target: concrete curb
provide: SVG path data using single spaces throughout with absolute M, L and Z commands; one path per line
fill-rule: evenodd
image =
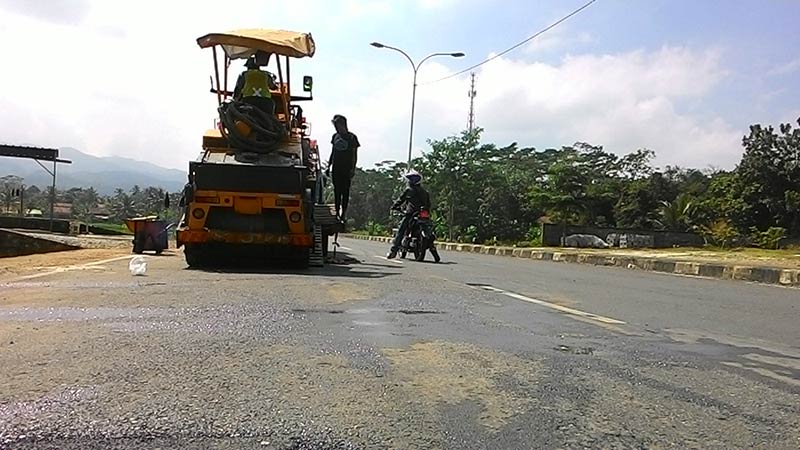
M 800 269 L 787 269 L 775 267 L 759 267 L 685 261 L 653 257 L 630 256 L 594 253 L 582 253 L 578 251 L 565 252 L 558 249 L 520 248 L 451 243 L 438 243 L 437 247 L 443 250 L 488 255 L 503 256 L 548 261 L 587 264 L 605 266 L 612 266 L 664 273 L 732 280 L 746 281 L 794 287 L 800 287 Z M 342 237 L 385 243 L 391 243 L 390 237 L 346 234 Z
M 80 249 L 80 247 L 44 237 L 37 237 L 11 230 L 4 229 L 0 229 L 0 258 L 5 257 L 11 257 L 45 253 L 64 251 Z

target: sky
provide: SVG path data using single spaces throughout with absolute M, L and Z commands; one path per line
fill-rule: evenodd
M 215 123 L 217 97 L 209 92 L 209 77 L 213 72 L 211 53 L 196 46 L 196 38 L 207 33 L 252 27 L 311 32 L 318 48 L 315 57 L 292 61 L 292 77 L 297 83 L 304 74 L 314 76 L 314 102 L 302 105 L 327 158 L 333 114 L 344 114 L 361 142 L 360 165 L 365 168 L 383 160 L 405 161 L 407 151 L 412 80 L 411 66 L 399 53 L 369 46 L 374 40 L 403 49 L 416 60 L 434 52 L 465 52 L 465 58 L 438 57 L 429 60 L 419 69 L 413 153 L 417 155 L 429 148 L 427 140 L 451 136 L 467 128 L 469 74 L 429 83 L 501 52 L 584 4 L 588 0 L 337 0 L 278 1 L 250 0 L 122 1 L 114 0 L 0 0 L 0 57 L 4 58 L 0 104 L 0 141 L 4 143 L 76 148 L 96 156 L 118 155 L 152 162 L 165 167 L 183 169 L 199 154 L 202 134 Z M 750 124 L 797 123 L 800 108 L 800 2 L 791 0 L 647 0 L 598 0 L 587 9 L 537 39 L 476 69 L 476 124 L 485 130 L 481 140 L 503 146 L 511 144 L 542 149 L 587 141 L 620 155 L 646 147 L 655 151 L 658 166 L 733 168 L 742 154 L 741 141 Z

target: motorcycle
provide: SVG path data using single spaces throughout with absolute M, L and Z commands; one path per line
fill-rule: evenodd
M 421 209 L 414 214 L 412 218 L 406 234 L 401 242 L 400 255 L 404 259 L 409 251 L 413 254 L 415 260 L 420 262 L 425 260 L 426 254 L 429 251 L 433 257 L 435 262 L 439 263 L 441 259 L 435 246 L 435 235 L 433 229 L 433 224 L 429 211 L 425 209 Z

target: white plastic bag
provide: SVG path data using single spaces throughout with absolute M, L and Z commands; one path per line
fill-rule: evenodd
M 129 270 L 133 276 L 141 276 L 145 275 L 147 265 L 146 260 L 144 256 L 136 256 L 130 260 L 129 265 Z

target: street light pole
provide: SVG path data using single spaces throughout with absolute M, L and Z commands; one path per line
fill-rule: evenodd
M 415 102 L 417 85 L 417 81 L 418 65 L 414 69 L 413 79 L 412 96 L 410 119 L 409 144 L 408 145 L 407 172 L 411 170 L 412 158 L 413 136 L 414 127 L 415 109 Z
M 407 169 L 410 170 L 412 161 L 413 134 L 414 130 L 415 104 L 417 84 L 417 77 L 418 71 L 421 65 L 430 58 L 438 56 L 463 57 L 465 53 L 459 52 L 438 52 L 428 55 L 417 63 L 415 63 L 409 55 L 404 51 L 398 48 L 382 44 L 378 42 L 372 42 L 370 45 L 377 48 L 384 48 L 396 51 L 400 53 L 408 60 L 412 67 L 413 71 L 413 78 L 412 95 L 410 121 L 410 125 L 408 149 Z

